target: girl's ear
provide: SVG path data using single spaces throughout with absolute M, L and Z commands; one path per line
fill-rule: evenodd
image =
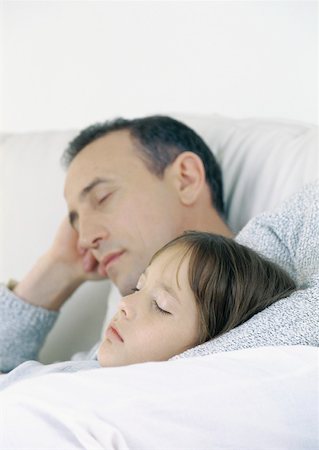
M 176 158 L 171 167 L 175 186 L 182 204 L 189 206 L 195 203 L 205 184 L 205 171 L 202 160 L 194 153 L 186 151 L 182 153 Z

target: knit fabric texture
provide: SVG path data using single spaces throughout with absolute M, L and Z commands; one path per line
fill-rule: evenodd
M 46 337 L 53 326 L 58 316 L 58 312 L 52 311 L 26 303 L 18 297 L 4 285 L 0 285 L 0 372 L 7 372 L 13 369 L 24 361 L 37 359 L 40 350 L 44 343 Z

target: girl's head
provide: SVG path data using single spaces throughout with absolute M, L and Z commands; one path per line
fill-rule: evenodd
M 162 361 L 226 332 L 239 325 L 274 302 L 290 294 L 295 288 L 295 284 L 285 271 L 256 253 L 230 239 L 204 232 L 188 232 L 165 245 L 154 255 L 147 269 L 141 276 L 133 292 L 122 299 L 118 310 L 106 332 L 104 340 L 99 349 L 98 357 L 102 366 L 116 366 L 148 361 Z

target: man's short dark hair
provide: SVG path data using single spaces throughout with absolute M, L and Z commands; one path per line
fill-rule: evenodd
M 121 118 L 92 125 L 82 130 L 69 144 L 62 156 L 62 161 L 65 167 L 68 167 L 77 154 L 85 147 L 92 142 L 112 132 L 124 130 L 128 130 L 132 138 L 137 144 L 137 148 L 141 153 L 141 157 L 150 171 L 159 177 L 163 176 L 166 167 L 173 163 L 179 154 L 185 151 L 189 151 L 194 153 L 199 156 L 203 163 L 205 170 L 206 181 L 210 189 L 212 204 L 220 215 L 224 216 L 223 189 L 221 169 L 210 149 L 199 135 L 189 127 L 175 119 L 165 116 L 156 115 L 143 118 L 132 119 L 132 120 Z

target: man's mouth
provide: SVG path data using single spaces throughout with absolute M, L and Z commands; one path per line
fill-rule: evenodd
M 108 276 L 108 271 L 112 264 L 114 264 L 124 252 L 125 251 L 120 251 L 118 252 L 114 252 L 107 255 L 102 259 L 99 265 L 99 272 L 101 275 Z

